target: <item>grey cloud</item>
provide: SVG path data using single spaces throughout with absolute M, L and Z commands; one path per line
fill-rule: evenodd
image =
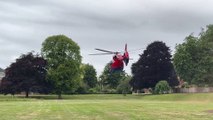
M 106 63 L 111 60 L 111 56 L 88 56 L 89 53 L 93 53 L 95 47 L 118 51 L 123 49 L 124 44 L 128 42 L 129 49 L 145 48 L 150 43 L 155 40 L 160 40 L 165 42 L 174 52 L 174 48 L 177 43 L 182 43 L 184 38 L 192 32 L 199 32 L 201 27 L 205 27 L 205 25 L 211 24 L 213 17 L 212 8 L 211 6 L 213 2 L 210 0 L 177 0 L 160 0 L 162 1 L 154 0 L 92 0 L 31 0 L 9 0 L 0 2 L 0 67 L 7 67 L 13 59 L 21 53 L 25 53 L 34 50 L 38 53 L 41 48 L 41 44 L 47 36 L 58 34 L 65 34 L 79 44 L 83 58 L 83 62 L 93 64 L 100 73 Z M 135 52 L 131 54 L 135 62 L 138 58 L 138 54 L 142 54 L 142 50 Z M 130 73 L 130 65 L 127 69 Z

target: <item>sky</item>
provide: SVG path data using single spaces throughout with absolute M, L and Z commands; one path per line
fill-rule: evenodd
M 58 35 L 62 34 L 67 36 L 77 43 L 80 46 L 83 63 L 88 63 L 94 66 L 99 76 L 100 75 L 105 65 L 112 60 L 112 56 L 93 56 L 87 55 L 93 53 L 99 53 L 93 49 L 98 48 L 114 51 L 122 51 L 126 42 L 132 59 L 128 66 L 124 68 L 127 73 L 131 74 L 131 64 L 135 62 L 139 59 L 139 54 L 142 54 L 147 45 L 157 40 L 165 42 L 168 47 L 169 45 L 172 55 L 175 51 L 175 46 L 184 42 L 185 37 L 193 33 L 197 36 L 203 27 L 204 28 L 213 22 L 213 0 L 0 0 L 0 67 L 4 69 L 17 59 L 21 54 L 25 54 L 31 51 L 35 51 L 35 53 L 40 53 L 42 44 L 47 37 L 54 35 Z

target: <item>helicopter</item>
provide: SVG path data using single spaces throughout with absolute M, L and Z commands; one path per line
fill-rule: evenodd
M 90 54 L 91 55 L 107 55 L 114 54 L 112 60 L 112 62 L 110 64 L 110 71 L 112 72 L 123 71 L 124 66 L 124 62 L 126 66 L 128 65 L 129 61 L 129 54 L 127 50 L 127 44 L 125 44 L 125 47 L 124 52 L 116 52 L 102 49 L 96 48 L 95 49 L 95 50 L 103 52 L 104 53 Z

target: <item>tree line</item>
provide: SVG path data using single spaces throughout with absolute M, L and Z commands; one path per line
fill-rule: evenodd
M 51 36 L 44 40 L 40 54 L 35 54 L 31 52 L 22 55 L 13 63 L 5 69 L 5 75 L 2 79 L 0 86 L 1 93 L 6 94 L 16 94 L 21 92 L 25 92 L 27 98 L 30 92 L 33 92 L 47 94 L 57 94 L 58 98 L 62 98 L 61 94 L 73 94 L 96 93 L 130 93 L 133 91 L 141 90 L 149 88 L 156 91 L 162 91 L 158 89 L 174 87 L 179 85 L 179 79 L 184 80 L 188 85 L 207 86 L 212 86 L 213 84 L 212 80 L 213 76 L 213 25 L 208 25 L 206 29 L 203 29 L 197 37 L 192 34 L 186 37 L 184 42 L 176 46 L 175 54 L 172 57 L 170 48 L 162 41 L 155 41 L 149 44 L 140 56 L 139 60 L 132 65 L 132 76 L 128 75 L 125 71 L 114 73 L 110 73 L 109 62 L 105 67 L 101 75 L 97 79 L 97 74 L 95 69 L 91 64 L 82 64 L 82 58 L 80 54 L 80 48 L 76 42 L 69 38 L 63 35 L 57 35 Z

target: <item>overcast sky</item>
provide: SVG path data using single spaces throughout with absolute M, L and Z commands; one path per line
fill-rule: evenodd
M 124 44 L 127 43 L 130 50 L 140 49 L 129 54 L 133 59 L 125 69 L 129 73 L 131 73 L 130 68 L 132 63 L 136 62 L 139 58 L 138 54 L 142 53 L 144 48 L 150 43 L 156 40 L 164 41 L 171 49 L 174 52 L 175 45 L 183 42 L 185 37 L 194 32 L 196 36 L 201 28 L 213 22 L 213 0 L 30 0 L 0 0 L 0 68 L 6 68 L 19 56 L 33 50 L 40 53 L 41 45 L 44 40 L 49 36 L 54 35 L 63 34 L 69 37 L 79 45 L 81 49 L 81 54 L 83 57 L 83 62 L 91 64 L 94 66 L 99 74 L 103 71 L 104 66 L 112 59 L 112 56 L 89 56 L 90 53 L 96 53 L 95 48 L 99 48 L 118 51 L 124 49 Z

